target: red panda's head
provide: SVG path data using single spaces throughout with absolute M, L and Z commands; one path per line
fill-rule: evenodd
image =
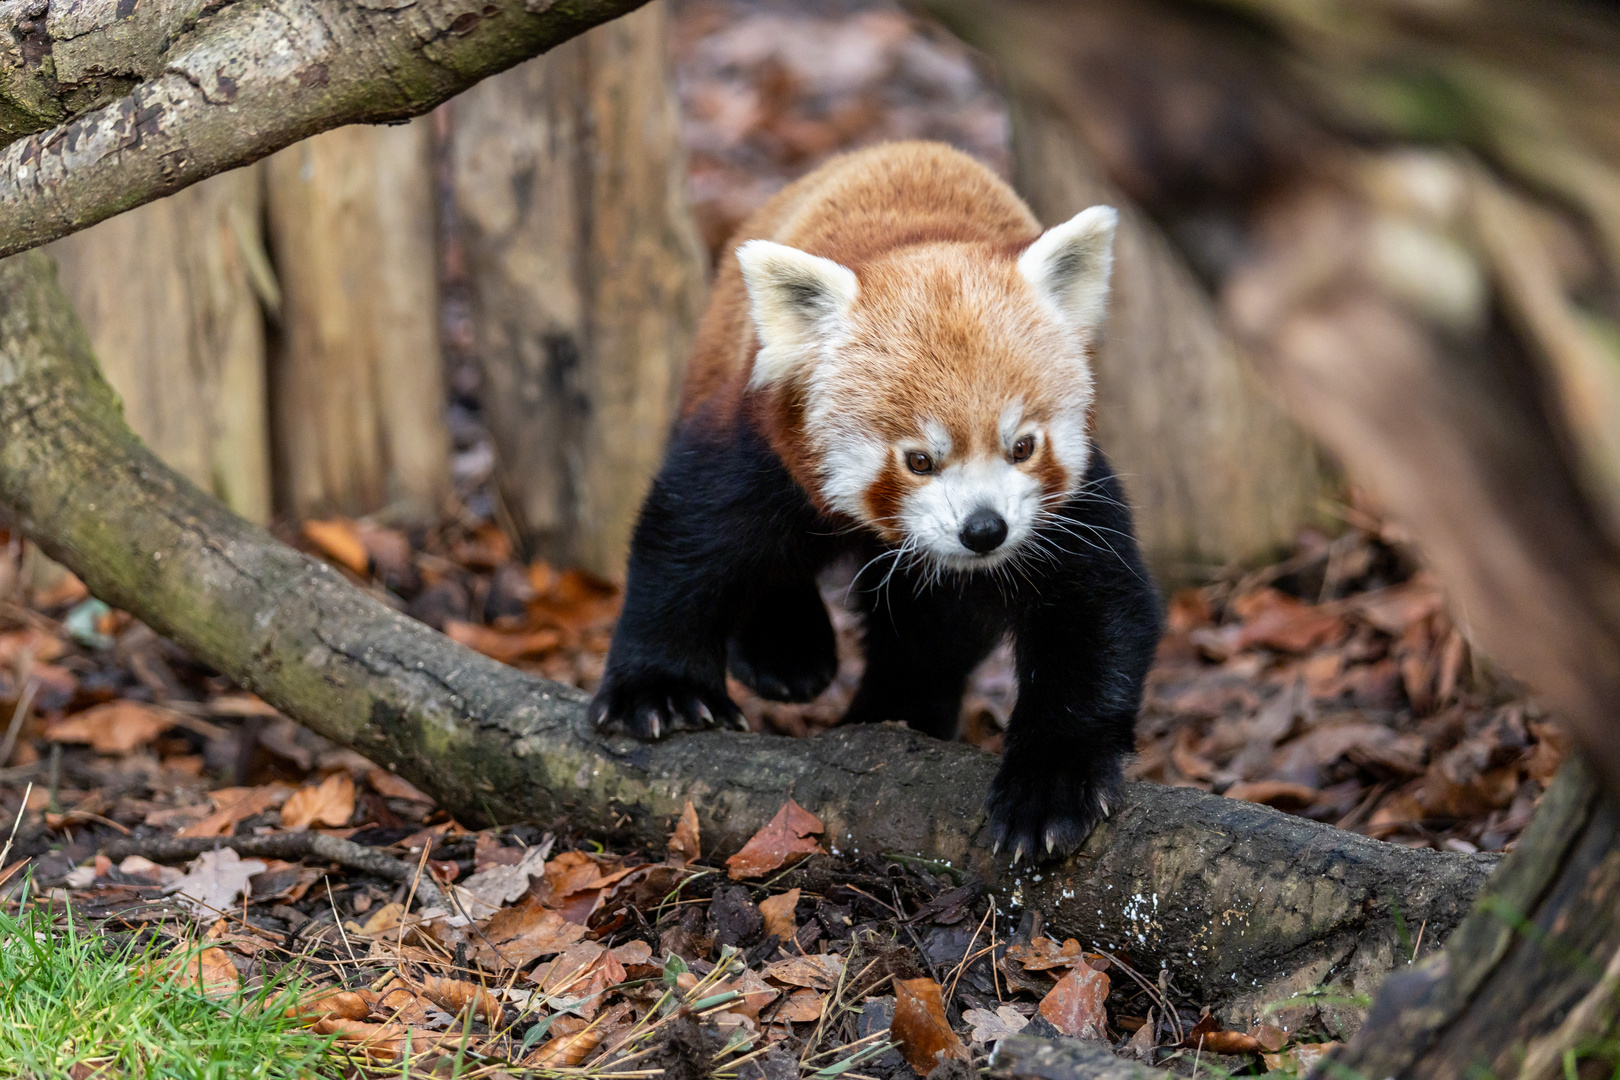
M 752 240 L 737 250 L 759 339 L 750 387 L 792 404 L 809 474 L 797 477 L 825 506 L 861 521 L 897 545 L 950 570 L 989 569 L 1016 555 L 1038 526 L 1081 488 L 1091 450 L 1087 419 L 1094 395 L 1090 353 L 1105 312 L 1117 214 L 1099 205 L 1048 231 L 1022 250 L 984 243 L 939 242 L 901 247 L 852 268 L 772 241 Z

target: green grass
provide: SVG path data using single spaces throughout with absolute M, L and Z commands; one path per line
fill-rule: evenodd
M 16 917 L 0 911 L 0 1077 L 32 1080 L 154 1078 L 181 1080 L 269 1080 L 335 1077 L 341 1073 L 325 1056 L 327 1040 L 295 1027 L 279 1010 L 261 1008 L 273 988 L 211 1000 L 159 976 L 144 976 L 141 969 L 168 952 L 107 947 L 105 939 L 78 931 L 59 910 L 54 917 L 36 908 Z

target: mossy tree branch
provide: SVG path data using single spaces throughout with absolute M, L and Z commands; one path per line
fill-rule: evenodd
M 7 6 L 9 48 L 0 48 L 0 140 L 10 143 L 0 154 L 0 255 L 25 250 L 174 192 L 208 176 L 251 162 L 313 134 L 347 124 L 399 121 L 428 111 L 473 84 L 639 6 L 646 0 L 383 0 L 335 5 L 316 0 L 170 0 L 136 5 L 128 15 L 113 0 L 92 0 L 55 10 L 27 1 Z

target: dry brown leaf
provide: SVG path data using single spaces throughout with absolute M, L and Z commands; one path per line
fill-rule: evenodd
M 688 799 L 668 843 L 671 861 L 683 865 L 697 861 L 700 856 L 699 824 L 693 803 Z
M 833 954 L 813 955 L 792 957 L 776 961 L 766 966 L 762 973 L 765 977 L 784 984 L 822 990 L 831 990 L 836 985 L 844 966 L 844 958 Z
M 910 1066 L 921 1076 L 926 1076 L 938 1066 L 945 1057 L 965 1061 L 972 1060 L 969 1051 L 949 1025 L 944 1012 L 940 985 L 929 977 L 895 981 L 896 1005 L 890 1033 Z
M 475 1017 L 480 1017 L 489 1022 L 499 1021 L 502 1013 L 500 1004 L 488 990 L 468 981 L 427 975 L 420 983 L 420 992 L 447 1012 L 456 1015 L 470 1009 Z
M 825 831 L 820 820 L 789 797 L 771 821 L 750 838 L 741 850 L 727 860 L 729 876 L 735 881 L 762 876 L 807 855 L 825 853 L 813 837 Z
M 353 521 L 342 518 L 325 520 L 306 520 L 301 524 L 302 536 L 323 555 L 359 576 L 365 576 L 369 568 L 369 555 L 358 529 Z
M 977 1043 L 992 1043 L 1019 1033 L 1028 1023 L 1028 1019 L 1010 1006 L 1001 1005 L 993 1012 L 987 1009 L 970 1009 L 963 1012 L 962 1019 L 972 1027 L 971 1040 Z
M 215 807 L 214 812 L 199 820 L 180 829 L 176 835 L 182 837 L 210 837 L 232 835 L 237 823 L 284 803 L 293 791 L 287 785 L 276 783 L 253 788 L 225 788 L 209 793 Z
M 773 1014 L 773 1020 L 791 1022 L 814 1022 L 820 1019 L 825 1005 L 825 995 L 811 989 L 796 989 L 789 994 L 780 1009 Z
M 346 825 L 354 813 L 355 801 L 355 783 L 347 771 L 328 775 L 319 785 L 304 786 L 287 798 L 281 810 L 282 827 L 292 831 L 303 831 L 314 825 L 337 827 Z
M 176 713 L 144 703 L 125 699 L 120 699 L 94 706 L 81 712 L 54 720 L 47 724 L 44 737 L 54 742 L 88 743 L 98 753 L 111 755 L 128 753 L 150 742 L 163 732 L 175 726 L 177 718 Z
M 166 976 L 173 982 L 211 998 L 225 997 L 234 994 L 240 984 L 240 975 L 226 952 L 215 945 L 198 951 L 189 946 L 182 946 L 164 960 L 153 966 L 152 973 Z
M 563 1022 L 573 1017 L 561 1017 L 552 1025 L 552 1031 L 557 1033 L 553 1039 L 529 1055 L 522 1064 L 531 1067 L 546 1065 L 556 1069 L 580 1065 L 603 1041 L 609 1028 L 631 1011 L 630 1004 L 621 1002 L 603 1013 L 599 1020 L 589 1026 L 572 1030 Z
M 472 955 L 483 966 L 496 970 L 519 968 L 542 956 L 562 952 L 581 940 L 587 931 L 585 926 L 567 921 L 560 913 L 546 908 L 530 896 L 519 903 L 498 912 L 482 925 L 482 934 L 473 944 Z
M 369 915 L 365 922 L 358 927 L 358 933 L 367 936 L 375 936 L 397 929 L 405 917 L 406 911 L 404 905 L 398 902 L 390 902 Z
M 1277 780 L 1262 780 L 1250 782 L 1239 782 L 1232 785 L 1223 793 L 1226 797 L 1283 808 L 1297 809 L 1311 804 L 1317 796 L 1317 789 L 1308 785 Z
M 256 859 L 242 859 L 234 849 L 222 848 L 204 853 L 186 867 L 186 873 L 163 887 L 163 892 L 175 894 L 183 904 L 199 915 L 232 910 L 236 900 L 248 890 L 250 878 L 266 869 L 268 864 Z
M 371 1013 L 370 992 L 347 991 L 333 991 L 329 988 L 320 988 L 304 1000 L 286 1009 L 284 1014 L 288 1017 L 303 1017 L 312 1023 L 321 1019 L 336 1018 L 351 1020 L 363 1020 Z
M 1035 937 L 1027 944 L 1019 943 L 1008 947 L 1006 956 L 1022 965 L 1028 971 L 1048 970 L 1061 967 L 1071 967 L 1084 962 L 1086 958 L 1077 940 L 1071 938 L 1064 941 L 1060 947 L 1054 939 L 1046 937 Z
M 506 632 L 473 623 L 451 620 L 445 623 L 444 632 L 446 636 L 486 656 L 504 663 L 511 663 L 524 659 L 539 659 L 558 649 L 563 643 L 562 632 L 552 628 Z
M 367 780 L 373 790 L 386 798 L 396 798 L 429 804 L 433 804 L 433 799 L 402 778 L 381 769 L 372 769 L 367 772 Z
M 1105 1037 L 1106 1012 L 1105 1007 L 1110 981 L 1107 975 L 1081 964 L 1068 972 L 1044 998 L 1039 1007 L 1040 1014 L 1063 1034 L 1086 1039 L 1101 1039 Z
M 797 930 L 794 915 L 801 892 L 797 887 L 785 893 L 769 897 L 759 903 L 758 907 L 764 919 L 766 935 L 775 935 L 780 942 L 793 941 Z
M 1298 1044 L 1282 1052 L 1262 1054 L 1262 1059 L 1269 1070 L 1292 1069 L 1302 1076 L 1308 1073 L 1327 1055 L 1343 1044 L 1335 1042 Z

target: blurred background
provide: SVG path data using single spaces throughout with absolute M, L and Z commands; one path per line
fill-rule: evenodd
M 602 668 L 631 528 L 663 443 L 712 266 L 738 222 L 784 184 L 841 151 L 895 138 L 937 138 L 967 151 L 1013 182 L 1047 224 L 1102 201 L 1122 210 L 1114 300 L 1099 361 L 1098 439 L 1124 478 L 1172 618 L 1145 712 L 1138 775 L 1256 800 L 1417 846 L 1509 846 L 1567 749 L 1534 702 L 1484 660 L 1406 535 L 1289 415 L 1334 430 L 1330 401 L 1277 386 L 1277 370 L 1355 371 L 1367 358 L 1431 363 L 1547 422 L 1596 507 L 1620 502 L 1620 16 L 1614 3 L 1488 0 L 928 0 L 907 7 L 878 0 L 660 0 L 491 80 L 408 125 L 338 129 L 50 245 L 133 428 L 165 459 L 239 512 L 327 559 L 399 607 L 487 654 L 590 689 Z M 128 629 L 63 572 L 13 539 L 7 589 L 37 609 L 115 637 Z M 745 701 L 757 727 L 798 735 L 834 723 L 859 675 L 858 625 L 839 612 L 846 668 L 822 700 L 796 709 Z M 997 749 L 1014 681 L 1001 654 L 980 672 L 964 711 L 964 738 Z M 107 678 L 135 695 L 218 693 L 139 670 L 133 645 Z M 74 708 L 87 675 L 69 666 L 55 709 Z

